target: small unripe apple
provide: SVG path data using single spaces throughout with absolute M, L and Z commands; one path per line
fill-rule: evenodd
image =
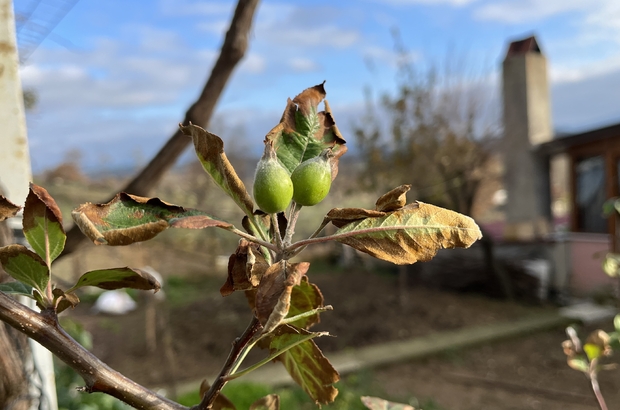
M 293 199 L 297 204 L 305 206 L 312 206 L 321 202 L 327 195 L 330 189 L 332 180 L 330 159 L 332 155 L 330 150 L 325 150 L 320 156 L 304 161 L 293 171 L 291 178 L 294 188 Z
M 288 207 L 293 195 L 293 185 L 287 170 L 281 165 L 277 158 L 273 149 L 269 146 L 265 149 L 265 153 L 259 162 L 256 169 L 253 189 L 254 199 L 261 210 L 267 213 L 276 213 L 284 211 Z

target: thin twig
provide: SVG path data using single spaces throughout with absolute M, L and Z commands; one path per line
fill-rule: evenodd
M 277 252 L 279 248 L 275 245 L 269 242 L 267 242 L 257 238 L 254 236 L 240 230 L 234 227 L 230 227 L 225 229 L 236 234 L 248 240 L 249 241 L 254 242 L 269 249 Z
M 274 213 L 270 215 L 273 228 L 273 234 L 275 239 L 277 250 L 278 253 L 282 252 L 283 248 L 283 244 L 279 226 L 278 217 L 277 213 Z
M 302 206 L 293 201 L 293 205 L 291 208 L 291 212 L 289 217 L 289 221 L 287 227 L 286 234 L 284 240 L 284 245 L 286 246 L 290 245 L 295 229 L 299 214 L 302 208 Z
M 598 370 L 597 372 L 598 361 L 597 359 L 593 359 L 590 364 L 590 369 L 589 376 L 591 383 L 592 389 L 597 400 L 601 410 L 608 410 L 607 406 L 599 386 L 598 379 Z
M 220 392 L 227 382 L 226 378 L 230 373 L 237 360 L 242 353 L 245 346 L 249 344 L 253 339 L 255 335 L 262 327 L 256 317 L 253 317 L 252 320 L 242 335 L 235 340 L 230 353 L 218 376 L 208 391 L 204 396 L 199 404 L 191 408 L 190 410 L 205 410 L 210 409 L 213 403 Z

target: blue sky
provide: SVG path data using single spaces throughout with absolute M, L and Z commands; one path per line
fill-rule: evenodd
M 463 59 L 488 85 L 490 100 L 499 96 L 499 69 L 508 41 L 535 34 L 548 59 L 554 127 L 561 131 L 577 131 L 620 121 L 620 3 L 616 0 L 399 0 L 281 1 L 264 0 L 259 7 L 247 56 L 234 75 L 218 107 L 212 128 L 226 139 L 243 135 L 234 144 L 236 149 L 260 151 L 261 139 L 278 120 L 287 99 L 305 88 L 326 80 L 327 96 L 340 127 L 351 145 L 355 142 L 349 130 L 363 115 L 365 87 L 376 96 L 395 91 L 397 56 L 391 31 L 397 28 L 413 62 L 420 68 L 443 62 L 449 54 Z M 35 89 L 40 99 L 37 108 L 26 115 L 34 170 L 40 171 L 64 160 L 69 151 L 79 149 L 88 168 L 139 165 L 165 142 L 203 86 L 216 56 L 236 2 L 183 0 L 80 0 L 24 64 L 21 71 L 23 87 Z M 33 0 L 15 0 L 15 11 L 27 9 Z

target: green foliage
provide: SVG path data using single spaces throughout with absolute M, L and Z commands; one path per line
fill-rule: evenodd
M 147 272 L 138 269 L 134 269 L 127 267 L 122 268 L 104 269 L 91 271 L 83 274 L 78 280 L 76 284 L 66 292 L 71 292 L 85 286 L 93 286 L 108 290 L 126 288 L 146 290 L 153 290 L 157 292 L 161 286 L 153 276 Z
M 49 281 L 49 269 L 46 263 L 40 256 L 21 245 L 16 244 L 0 248 L 0 262 L 7 273 L 15 279 L 37 290 L 40 295 L 44 295 Z
M 6 282 L 0 284 L 0 291 L 11 294 L 32 297 L 33 291 L 33 287 L 18 281 L 12 282 Z

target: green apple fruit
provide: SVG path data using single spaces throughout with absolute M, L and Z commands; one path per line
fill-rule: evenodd
M 298 204 L 305 206 L 312 206 L 321 202 L 327 195 L 330 189 L 332 180 L 331 167 L 331 160 L 332 155 L 331 150 L 327 149 L 322 152 L 319 156 L 309 159 L 301 163 L 292 173 L 291 178 L 294 190 L 293 195 L 293 200 Z
M 263 211 L 270 214 L 284 211 L 288 206 L 291 201 L 293 194 L 293 185 L 288 172 L 279 162 L 272 147 L 267 145 L 265 153 L 259 162 L 256 169 L 253 189 L 254 199 L 259 208 Z

